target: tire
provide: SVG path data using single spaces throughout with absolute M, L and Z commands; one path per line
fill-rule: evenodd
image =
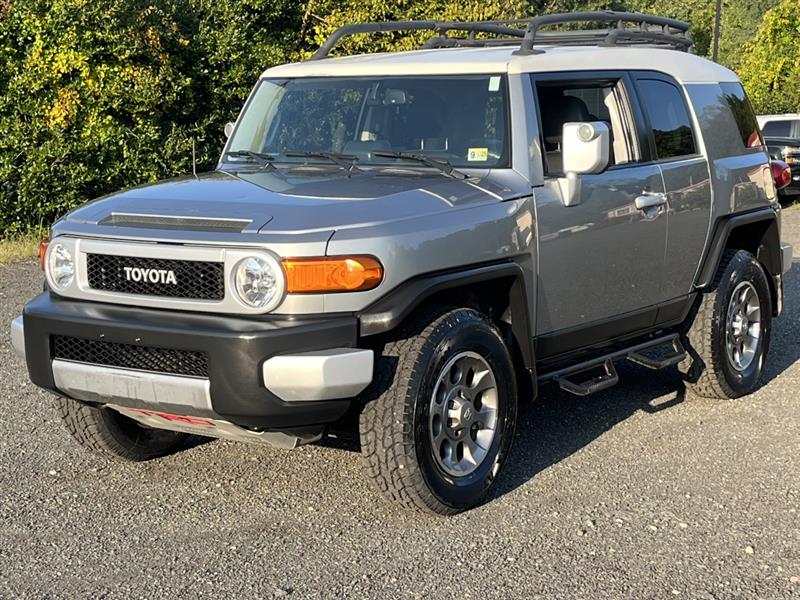
M 689 357 L 680 365 L 689 392 L 697 397 L 719 399 L 733 399 L 749 394 L 757 388 L 768 352 L 771 332 L 772 306 L 770 287 L 764 269 L 752 254 L 743 250 L 730 250 L 724 255 L 716 275 L 712 291 L 702 296 L 694 318 L 683 337 Z M 746 300 L 744 310 L 752 320 L 737 320 L 735 302 L 742 306 L 742 299 Z M 751 327 L 758 323 L 757 341 L 753 344 L 751 334 L 757 330 Z M 737 333 L 743 335 L 746 341 L 739 345 Z
M 184 447 L 189 434 L 144 427 L 112 409 L 92 407 L 70 399 L 58 398 L 59 413 L 66 428 L 71 435 L 81 446 L 110 459 L 136 462 L 148 460 L 176 452 Z
M 360 416 L 360 433 L 362 452 L 367 470 L 379 489 L 390 499 L 405 507 L 442 515 L 452 515 L 475 506 L 486 499 L 509 455 L 517 417 L 517 387 L 511 355 L 499 331 L 486 317 L 474 310 L 462 309 L 430 314 L 412 320 L 395 339 L 386 345 L 376 365 L 376 375 L 365 395 L 366 403 Z M 435 391 L 439 400 L 432 400 Z

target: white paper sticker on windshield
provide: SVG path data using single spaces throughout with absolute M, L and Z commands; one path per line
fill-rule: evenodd
M 497 92 L 500 88 L 500 84 L 501 78 L 498 76 L 491 76 L 489 82 L 489 86 L 488 91 L 493 92 Z
M 470 162 L 484 162 L 488 160 L 488 148 L 469 148 L 468 153 L 467 160 Z

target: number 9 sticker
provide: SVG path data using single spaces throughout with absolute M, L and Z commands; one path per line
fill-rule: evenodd
M 484 162 L 488 160 L 488 148 L 469 148 L 468 151 L 467 160 L 470 162 Z

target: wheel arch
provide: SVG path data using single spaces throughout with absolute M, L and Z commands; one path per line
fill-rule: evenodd
M 531 375 L 530 379 L 535 383 L 535 366 L 528 294 L 523 269 L 514 261 L 474 266 L 460 270 L 427 274 L 416 277 L 402 284 L 368 307 L 358 315 L 361 337 L 370 337 L 388 333 L 400 326 L 407 318 L 423 307 L 435 305 L 474 308 L 486 314 L 499 326 L 511 343 L 516 365 L 525 369 Z
M 726 251 L 731 250 L 746 250 L 754 255 L 767 272 L 774 311 L 778 311 L 778 294 L 776 278 L 782 275 L 782 259 L 780 237 L 779 212 L 771 207 L 741 214 L 731 215 L 719 220 L 714 229 L 709 246 L 696 280 L 696 289 L 707 290 L 712 287 L 717 270 Z

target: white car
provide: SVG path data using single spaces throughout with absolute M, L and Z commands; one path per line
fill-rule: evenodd
M 800 113 L 789 113 L 785 114 L 763 115 L 757 116 L 758 123 L 765 137 L 778 138 L 800 138 Z

